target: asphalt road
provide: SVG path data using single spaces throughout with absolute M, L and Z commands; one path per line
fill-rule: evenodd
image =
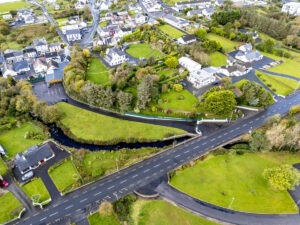
M 265 111 L 235 123 L 228 127 L 219 130 L 209 135 L 194 139 L 186 143 L 183 143 L 168 150 L 125 169 L 96 182 L 85 186 L 64 197 L 56 203 L 50 206 L 43 211 L 29 217 L 22 218 L 17 224 L 44 224 L 66 218 L 67 217 L 71 218 L 78 213 L 89 209 L 92 205 L 106 200 L 113 201 L 132 192 L 137 189 L 164 175 L 169 171 L 184 163 L 202 155 L 208 152 L 215 147 L 231 140 L 236 137 L 248 132 L 260 126 L 264 123 L 265 119 L 274 114 L 284 114 L 288 112 L 291 105 L 300 104 L 300 93 L 298 93 L 278 102 L 271 106 Z M 259 216 L 255 214 L 247 214 L 247 221 L 245 221 L 244 213 L 237 213 L 237 212 L 226 217 L 226 221 L 238 224 L 271 224 L 263 222 L 265 217 L 270 217 L 270 215 L 264 216 Z M 300 218 L 300 214 L 295 215 L 274 215 L 276 218 L 272 224 L 289 224 L 293 225 L 299 224 Z M 219 210 L 215 209 L 215 213 L 211 213 L 211 217 L 222 220 L 224 215 L 218 214 Z M 214 209 L 208 208 L 204 210 L 212 210 Z

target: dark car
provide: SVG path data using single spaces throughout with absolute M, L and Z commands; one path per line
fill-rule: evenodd
M 62 98 L 61 101 L 64 102 L 68 102 L 68 99 L 66 98 Z
M 9 183 L 8 182 L 4 180 L 0 180 L 0 187 L 5 188 L 3 187 L 8 187 L 9 185 Z

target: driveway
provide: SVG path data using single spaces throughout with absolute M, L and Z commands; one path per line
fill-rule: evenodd
M 46 102 L 50 105 L 51 105 L 55 104 L 59 102 L 63 99 L 68 98 L 68 97 L 65 93 L 62 83 L 54 84 L 52 85 L 48 88 L 46 83 L 43 81 L 44 82 L 39 82 L 34 84 L 33 87 L 33 91 L 36 96 L 40 99 Z

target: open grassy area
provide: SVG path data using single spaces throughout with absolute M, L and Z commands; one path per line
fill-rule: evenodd
M 277 94 L 285 96 L 289 94 L 295 90 L 295 89 L 300 87 L 297 81 L 287 78 L 276 76 L 271 75 L 259 72 L 258 75 L 259 79 L 264 83 Z
M 61 193 L 63 193 L 72 189 L 73 184 L 79 180 L 80 178 L 79 174 L 78 173 L 71 160 L 67 160 L 57 166 L 55 165 L 49 169 L 49 174 L 56 186 Z
M 152 56 L 156 58 L 162 57 L 163 55 L 164 54 L 159 51 L 160 50 L 154 49 L 148 44 L 144 43 L 140 43 L 136 44 L 132 44 L 128 46 L 130 47 L 127 49 L 126 50 L 127 53 L 136 58 L 140 58 L 142 57 L 147 59 Z
M 224 37 L 222 37 L 212 33 L 210 33 L 207 35 L 207 39 L 212 40 L 216 40 L 214 41 L 220 42 L 220 45 L 221 43 L 223 49 L 226 53 L 234 50 L 234 48 L 239 46 L 240 45 L 236 42 L 230 40 Z
M 7 170 L 7 166 L 6 165 L 2 159 L 0 159 L 0 175 L 2 175 L 6 174 Z
M 171 185 L 188 194 L 197 198 L 223 207 L 228 208 L 232 200 L 231 208 L 235 210 L 258 213 L 297 213 L 298 209 L 287 191 L 276 191 L 272 189 L 262 175 L 264 169 L 281 165 L 282 164 L 293 164 L 300 161 L 300 153 L 292 154 L 285 152 L 269 152 L 267 153 L 247 153 L 243 155 L 234 155 L 228 154 L 216 156 L 210 156 L 205 160 L 197 163 L 193 166 L 184 170 L 178 171 L 176 175 L 171 180 Z
M 3 14 L 7 13 L 12 10 L 16 10 L 30 6 L 30 4 L 24 1 L 17 1 L 13 2 L 1 3 L 1 0 L 0 3 L 0 15 Z
M 134 203 L 132 210 L 132 218 L 135 225 L 216 225 L 217 223 L 209 221 L 205 219 L 188 212 L 182 209 L 167 202 L 160 200 L 155 201 L 139 200 Z
M 117 215 L 105 216 L 101 215 L 97 212 L 93 214 L 89 216 L 88 215 L 88 220 L 90 225 L 107 225 L 121 225 L 121 224 L 116 216 Z
M 169 37 L 173 38 L 177 38 L 175 39 L 179 38 L 184 35 L 184 33 L 177 29 L 169 25 L 166 24 L 164 25 L 159 26 L 159 28 L 162 32 L 166 33 Z
M 88 68 L 87 75 L 87 79 L 93 82 L 93 83 L 105 85 L 110 85 L 109 75 L 109 71 L 105 65 L 96 57 L 92 57 Z
M 17 153 L 25 151 L 27 148 L 40 143 L 43 141 L 41 140 L 31 139 L 27 139 L 25 138 L 25 134 L 29 132 L 34 132 L 43 133 L 42 129 L 30 122 L 28 122 L 21 124 L 20 127 L 16 127 L 9 130 L 2 131 L 0 134 L 0 144 L 6 149 L 8 153 L 8 157 L 10 158 L 14 157 Z
M 21 204 L 12 193 L 8 192 L 1 196 L 0 197 L 0 206 L 1 204 L 0 211 L 0 224 L 7 222 L 17 217 L 19 213 L 23 208 L 23 207 Z
M 226 59 L 227 61 L 227 57 L 223 54 L 219 52 L 216 52 L 209 55 L 209 64 L 212 66 L 218 67 L 223 66 L 227 64 Z
M 156 140 L 160 140 L 164 138 L 179 134 L 184 134 L 185 131 L 178 129 L 167 127 L 135 122 L 118 119 L 91 112 L 86 110 L 81 109 L 65 103 L 60 103 L 56 105 L 64 114 L 61 123 L 64 127 L 68 128 L 71 134 L 83 141 L 89 141 L 99 143 L 117 143 L 121 141 L 133 142 L 146 140 L 151 141 Z
M 66 26 L 68 21 L 68 18 L 59 18 L 55 20 L 57 21 L 55 22 L 57 22 L 59 27 L 64 26 Z
M 106 27 L 108 23 L 108 21 L 103 21 L 99 23 L 99 26 L 102 27 Z
M 179 111 L 193 111 L 197 110 L 196 106 L 199 102 L 195 96 L 191 94 L 188 90 L 184 90 L 180 92 L 178 92 L 171 90 L 173 91 L 171 91 L 167 93 L 163 93 L 161 96 L 162 101 L 155 105 L 157 107 L 164 109 L 169 109 Z
M 175 5 L 175 3 L 180 2 L 182 2 L 182 0 L 164 0 L 163 2 L 168 5 L 171 6 Z
M 39 195 L 40 197 L 38 202 L 41 203 L 49 199 L 50 199 L 50 195 L 42 180 L 39 178 L 37 178 L 22 186 L 22 189 L 31 200 L 33 195 Z
M 118 162 L 118 167 L 121 168 L 130 165 L 147 157 L 152 154 L 157 152 L 161 149 L 153 148 L 142 148 L 140 149 L 127 149 L 129 150 L 124 149 L 119 151 L 103 151 L 87 152 L 84 157 L 83 163 L 86 173 L 93 178 L 96 178 L 116 171 L 116 159 Z M 81 164 L 83 162 L 78 162 Z

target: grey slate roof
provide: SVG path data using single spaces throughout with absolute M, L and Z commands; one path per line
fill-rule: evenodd
M 28 62 L 25 60 L 21 60 L 23 61 L 15 62 L 13 64 L 13 68 L 15 72 L 16 70 L 16 72 L 22 69 L 28 68 L 29 66 Z
M 34 46 L 38 46 L 47 45 L 47 42 L 45 38 L 42 38 L 38 39 L 34 39 L 33 42 Z
M 196 40 L 196 36 L 192 34 L 188 34 L 190 35 L 186 35 L 182 36 L 182 39 L 186 42 L 194 40 Z

